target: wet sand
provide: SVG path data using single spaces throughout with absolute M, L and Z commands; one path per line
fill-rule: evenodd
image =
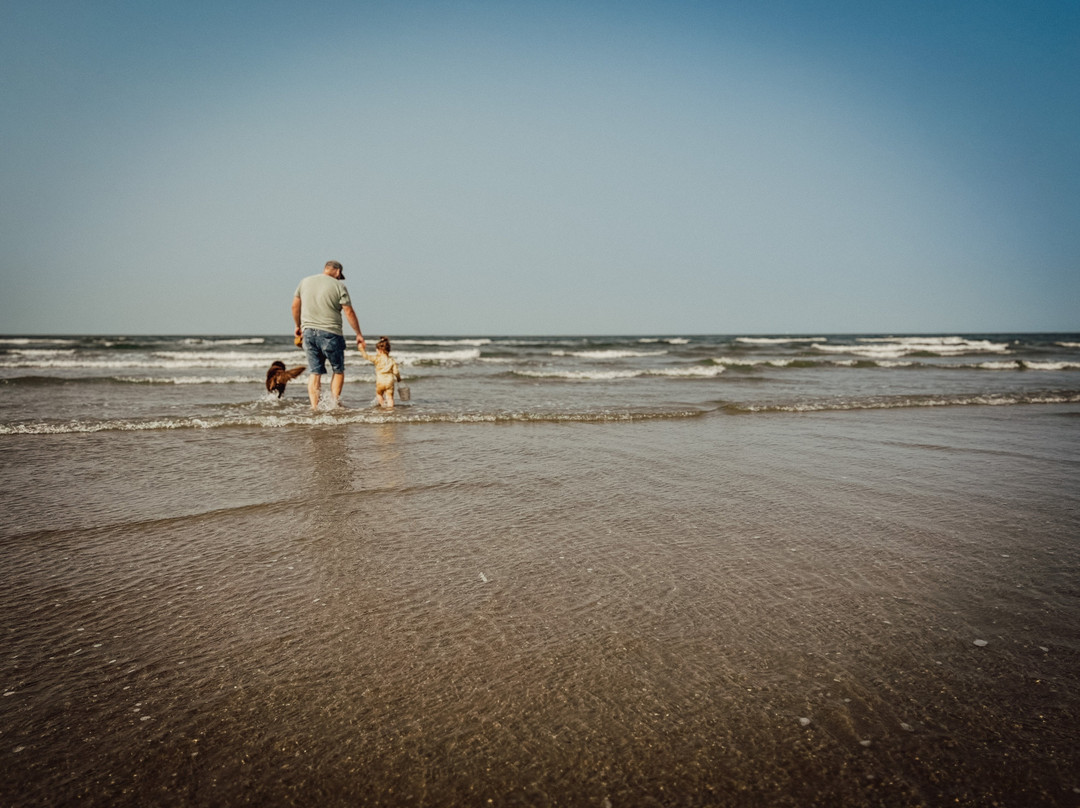
M 1075 407 L 759 417 L 712 416 L 690 421 L 619 424 L 443 425 L 251 430 L 10 438 L 5 444 L 1 615 L 6 643 L 0 672 L 0 791 L 5 805 L 394 805 L 1071 806 L 1080 801 L 1080 586 L 1080 458 Z

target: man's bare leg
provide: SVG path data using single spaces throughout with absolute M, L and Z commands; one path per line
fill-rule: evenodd
M 335 373 L 332 377 L 331 384 L 331 391 L 334 401 L 334 406 L 342 406 L 340 401 L 343 389 L 344 381 L 344 374 L 339 374 Z
M 309 378 L 308 389 L 309 399 L 313 410 L 318 408 L 320 398 L 321 384 L 321 374 L 311 374 Z

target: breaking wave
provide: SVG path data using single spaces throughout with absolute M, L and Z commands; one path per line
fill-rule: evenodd
M 777 345 L 820 342 L 824 342 L 828 339 L 824 337 L 739 337 L 734 340 L 738 343 L 754 345 Z
M 638 351 L 621 349 L 604 349 L 600 350 L 583 350 L 577 351 L 557 350 L 550 352 L 553 357 L 573 357 L 600 360 L 607 360 L 661 356 L 667 355 L 668 351 Z
M 568 370 L 564 371 L 548 370 L 510 370 L 511 375 L 528 378 L 579 381 L 609 381 L 647 377 L 698 378 L 714 378 L 724 372 L 724 368 L 717 365 L 696 365 L 692 366 L 628 370 Z
M 827 344 L 823 342 L 812 342 L 812 349 L 823 353 L 840 354 L 852 354 L 865 357 L 896 358 L 912 355 L 954 356 L 972 353 L 1007 353 L 1010 344 L 994 342 L 987 340 L 973 340 L 961 337 L 867 337 L 857 339 L 855 344 Z

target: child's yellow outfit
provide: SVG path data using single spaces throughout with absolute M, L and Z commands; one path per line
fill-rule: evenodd
M 370 355 L 365 351 L 361 351 L 364 358 L 375 364 L 376 378 L 376 394 L 380 396 L 388 391 L 392 393 L 394 388 L 395 380 L 400 380 L 400 370 L 396 361 L 388 354 L 377 351 L 375 355 Z

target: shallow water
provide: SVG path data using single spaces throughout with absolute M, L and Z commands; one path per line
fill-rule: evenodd
M 391 414 L 372 407 L 375 380 L 372 368 L 356 351 L 346 353 L 345 410 L 310 411 L 302 377 L 288 386 L 284 400 L 267 396 L 263 381 L 271 361 L 303 366 L 303 355 L 288 338 L 114 337 L 0 337 L 0 435 L 215 429 L 249 426 L 268 428 L 357 423 L 589 422 L 693 418 L 719 410 L 734 414 L 1043 404 L 1080 404 L 1080 334 L 1003 334 L 999 335 L 750 337 L 703 335 L 688 337 L 586 337 L 394 338 L 393 351 L 413 392 L 411 401 Z
M 619 422 L 385 423 L 5 435 L 0 468 L 4 654 L 0 666 L 0 793 L 10 805 L 450 805 L 1075 805 L 1080 796 L 1080 585 L 1080 408 L 1073 404 L 730 415 L 721 410 L 689 418 Z

